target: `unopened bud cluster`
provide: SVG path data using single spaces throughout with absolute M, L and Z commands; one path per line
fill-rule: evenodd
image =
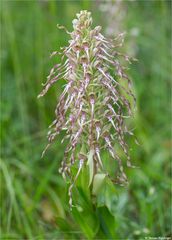
M 68 144 L 66 148 L 60 170 L 63 176 L 70 176 L 71 184 L 69 188 L 70 203 L 72 206 L 72 188 L 81 170 L 86 164 L 88 160 L 88 155 L 91 150 L 93 157 L 94 175 L 99 172 L 105 172 L 104 163 L 108 159 L 102 159 L 101 152 L 105 150 L 109 153 L 109 157 L 118 162 L 118 170 L 116 176 L 110 176 L 107 172 L 107 175 L 115 181 L 117 180 L 121 183 L 127 182 L 126 174 L 124 173 L 122 159 L 116 151 L 115 146 L 119 146 L 126 156 L 126 166 L 131 167 L 130 157 L 128 151 L 128 146 L 125 140 L 125 134 L 134 135 L 125 125 L 124 119 L 132 116 L 132 112 L 131 103 L 136 101 L 131 89 L 130 85 L 130 80 L 125 72 L 125 68 L 120 64 L 119 59 L 121 58 L 125 61 L 130 61 L 129 57 L 117 51 L 118 48 L 122 46 L 124 37 L 121 33 L 114 39 L 109 40 L 101 34 L 101 27 L 98 26 L 92 29 L 92 20 L 91 13 L 86 11 L 81 11 L 73 21 L 73 32 L 66 31 L 71 37 L 68 46 L 63 48 L 61 52 L 53 52 L 52 55 L 62 55 L 60 64 L 55 65 L 51 70 L 43 89 L 39 97 L 44 96 L 52 85 L 61 79 L 65 79 L 66 83 L 65 87 L 58 101 L 55 111 L 56 118 L 50 127 L 50 131 L 48 135 L 48 144 L 46 148 L 50 146 L 57 136 L 62 130 L 66 130 L 66 135 L 62 141 L 68 139 Z M 72 176 L 72 166 L 79 167 L 75 176 Z

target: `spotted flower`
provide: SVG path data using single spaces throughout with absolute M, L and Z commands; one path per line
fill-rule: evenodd
M 123 45 L 124 38 L 124 34 L 120 34 L 114 39 L 107 39 L 101 32 L 101 27 L 99 26 L 92 28 L 92 20 L 91 13 L 87 11 L 81 11 L 73 21 L 73 31 L 70 32 L 60 25 L 59 28 L 64 28 L 71 38 L 67 46 L 62 48 L 60 52 L 54 51 L 51 56 L 57 55 L 61 55 L 61 62 L 52 68 L 42 91 L 38 97 L 44 96 L 51 86 L 62 79 L 66 80 L 66 84 L 62 93 L 58 100 L 55 112 L 55 119 L 51 125 L 48 135 L 48 144 L 43 153 L 44 154 L 47 148 L 53 143 L 60 132 L 64 130 L 66 134 L 62 141 L 67 140 L 68 144 L 65 150 L 63 159 L 59 170 L 64 178 L 69 177 L 71 182 L 68 193 L 70 205 L 72 206 L 72 189 L 82 169 L 91 161 L 92 171 L 90 171 L 90 186 L 92 183 L 93 179 L 96 174 L 101 172 L 106 174 L 113 182 L 118 182 L 122 184 L 127 183 L 127 177 L 124 171 L 124 161 L 118 151 L 120 147 L 126 157 L 126 165 L 132 168 L 129 152 L 129 148 L 125 138 L 126 134 L 133 135 L 125 123 L 125 119 L 131 117 L 133 113 L 133 106 L 135 102 L 135 97 L 131 89 L 131 82 L 125 71 L 125 67 L 120 62 L 130 62 L 129 56 L 125 55 L 117 50 Z M 112 177 L 105 168 L 105 163 L 108 159 L 102 159 L 102 151 L 107 151 L 110 158 L 117 162 L 118 168 Z M 77 173 L 73 174 L 72 167 L 74 166 L 78 168 Z

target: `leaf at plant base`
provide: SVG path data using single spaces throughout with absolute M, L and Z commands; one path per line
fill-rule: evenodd
M 113 216 L 112 215 L 108 209 L 108 208 L 104 206 L 105 207 L 98 207 L 96 210 L 96 211 L 100 224 L 99 234 L 102 233 L 103 233 L 104 237 L 103 235 L 102 238 L 106 237 L 106 239 L 117 239 L 116 228 L 115 217 Z
M 94 150 L 90 150 L 89 154 L 88 155 L 88 159 L 87 163 L 89 167 L 89 187 L 91 185 L 93 178 L 94 168 L 94 164 L 93 160 Z
M 56 223 L 58 227 L 60 230 L 66 232 L 74 230 L 73 229 L 70 223 L 70 222 L 67 221 L 67 220 L 60 217 L 57 217 L 56 219 Z
M 97 195 L 102 186 L 102 185 L 104 182 L 106 175 L 106 174 L 99 173 L 94 176 L 93 187 L 92 193 L 95 195 Z
M 82 212 L 78 211 L 78 209 L 77 208 L 73 208 L 72 211 L 72 215 L 75 221 L 79 226 L 85 236 L 89 239 L 93 239 L 97 233 L 99 229 L 99 222 L 97 218 L 97 216 L 94 211 L 90 209 L 89 211 L 84 209 L 83 210 Z

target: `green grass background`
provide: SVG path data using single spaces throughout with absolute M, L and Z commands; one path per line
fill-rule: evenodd
M 1 239 L 110 239 L 144 239 L 149 236 L 154 237 L 171 237 L 170 182 L 170 151 L 172 143 L 170 136 L 170 60 L 171 41 L 170 26 L 170 1 L 122 1 L 127 10 L 124 23 L 125 30 L 130 31 L 133 27 L 139 29 L 139 34 L 135 40 L 136 57 L 140 60 L 131 66 L 130 75 L 132 77 L 137 98 L 137 113 L 133 124 L 136 128 L 136 134 L 141 144 L 140 148 L 131 141 L 130 146 L 134 149 L 132 156 L 134 163 L 141 168 L 128 171 L 130 182 L 129 188 L 114 187 L 110 186 L 106 194 L 101 195 L 97 205 L 86 197 L 83 188 L 78 192 L 81 206 L 70 212 L 69 209 L 66 185 L 58 172 L 58 167 L 63 156 L 64 146 L 60 144 L 61 136 L 44 158 L 39 158 L 46 143 L 46 134 L 48 126 L 54 118 L 54 110 L 57 98 L 62 91 L 63 81 L 59 82 L 43 99 L 37 101 L 37 96 L 41 89 L 41 82 L 44 82 L 53 63 L 48 57 L 51 52 L 67 44 L 68 36 L 56 28 L 57 23 L 64 25 L 71 31 L 71 22 L 77 12 L 85 8 L 92 12 L 94 20 L 94 25 L 102 25 L 106 28 L 106 17 L 101 13 L 96 5 L 98 1 L 2 1 L 1 3 L 1 138 L 1 162 L 0 166 L 1 188 L 0 194 L 1 204 Z

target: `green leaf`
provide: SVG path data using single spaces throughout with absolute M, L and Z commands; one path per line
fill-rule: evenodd
M 57 216 L 56 221 L 58 228 L 59 229 L 64 232 L 68 232 L 67 233 L 74 230 L 73 226 L 72 226 L 71 222 L 66 219 L 59 217 L 58 218 Z
M 107 207 L 100 207 L 96 209 L 96 212 L 99 219 L 100 225 L 99 235 L 102 232 L 104 236 L 104 237 L 102 236 L 103 239 L 105 236 L 107 240 L 108 239 L 118 239 L 119 236 L 117 236 L 116 229 L 115 217 L 113 216 L 112 216 Z
M 73 208 L 72 211 L 72 215 L 76 223 L 77 223 L 84 234 L 88 239 L 93 239 L 97 233 L 99 229 L 99 222 L 96 215 L 94 211 L 90 209 L 89 211 L 84 209 L 83 210 L 82 212 L 78 211 L 78 208 Z
M 94 195 L 97 195 L 99 191 L 100 190 L 102 185 L 104 182 L 104 180 L 106 176 L 106 174 L 99 173 L 94 176 L 93 186 L 93 190 L 92 191 Z
M 77 223 L 85 236 L 89 239 L 93 239 L 99 229 L 99 222 L 97 216 L 93 207 L 91 199 L 87 197 L 87 196 L 84 189 L 78 187 L 77 195 L 76 193 L 74 203 L 76 202 L 75 207 L 72 208 L 72 215 L 75 221 L 75 223 Z M 77 200 L 76 198 L 77 196 Z
M 107 178 L 105 178 L 105 182 L 99 189 L 97 196 L 97 206 L 100 207 L 106 206 L 111 214 L 114 216 L 115 216 L 116 209 L 116 205 L 118 200 L 118 194 L 116 189 L 112 182 Z
M 94 164 L 93 160 L 94 150 L 90 150 L 89 154 L 88 155 L 88 159 L 87 164 L 89 167 L 89 187 L 91 185 L 93 178 L 94 168 Z
M 90 199 L 90 189 L 88 185 L 89 183 L 89 168 L 88 166 L 84 166 L 82 170 L 82 174 L 81 174 L 80 179 L 81 185 L 80 183 L 82 190 L 83 188 L 85 195 L 88 196 L 86 197 Z

